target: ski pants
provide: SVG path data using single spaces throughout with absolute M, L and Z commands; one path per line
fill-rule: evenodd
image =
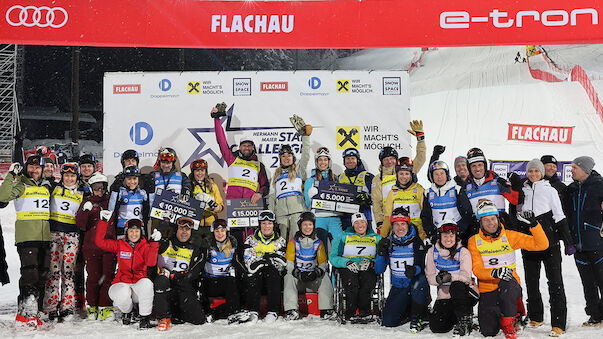
M 159 275 L 155 278 L 154 285 L 155 293 L 153 303 L 155 314 L 158 319 L 167 318 L 175 318 L 197 325 L 205 323 L 205 315 L 201 303 L 193 286 L 193 281 L 190 279 L 171 279 L 163 275 Z
M 85 263 L 84 256 L 82 255 L 84 240 L 85 232 L 79 232 L 80 236 L 79 241 L 79 253 L 77 256 L 74 268 L 74 282 L 76 303 L 75 307 L 78 309 L 85 310 L 86 306 L 85 293 L 85 283 L 86 285 L 85 276 Z
M 433 333 L 448 333 L 458 321 L 461 318 L 472 314 L 472 309 L 479 300 L 479 294 L 472 289 L 466 284 L 460 281 L 455 281 L 451 283 L 449 291 L 450 291 L 450 299 L 439 299 L 435 301 L 429 320 L 429 324 L 430 328 Z
M 265 288 L 267 292 L 268 304 L 268 311 L 273 312 L 279 312 L 281 307 L 281 299 L 282 279 L 278 270 L 271 266 L 262 268 L 254 274 L 247 277 L 247 310 L 259 312 L 260 306 L 260 300 L 262 293 L 262 289 Z
M 586 302 L 586 314 L 599 321 L 603 320 L 603 251 L 579 251 L 574 256 L 576 264 L 583 286 L 584 295 Z
M 354 273 L 347 269 L 339 269 L 342 285 L 345 292 L 345 317 L 348 319 L 355 315 L 357 310 L 362 314 L 369 314 L 370 309 L 372 293 L 375 287 L 377 280 L 377 275 L 373 268 L 355 273 Z
M 88 278 L 86 282 L 86 299 L 89 306 L 102 307 L 107 307 L 112 305 L 112 302 L 108 295 L 108 291 L 115 274 L 115 269 L 117 261 L 115 254 L 110 252 L 86 250 L 84 252 L 84 256 Z
M 478 308 L 478 319 L 481 333 L 485 336 L 495 336 L 499 331 L 501 327 L 501 317 L 511 317 L 516 315 L 518 310 L 517 300 L 521 297 L 521 287 L 515 278 L 509 281 L 500 280 L 497 290 L 489 292 L 481 293 Z
M 342 225 L 340 217 L 317 217 L 316 220 L 317 237 L 322 241 L 325 246 L 325 250 L 327 250 L 327 253 L 330 253 L 331 243 L 342 231 Z M 318 232 L 318 228 L 327 231 L 325 232 Z
M 297 222 L 301 213 L 294 213 L 286 215 L 277 217 L 276 220 L 279 226 L 281 236 L 288 241 L 292 238 L 299 229 Z
M 527 309 L 529 319 L 535 321 L 542 322 L 544 310 L 543 303 L 540 291 L 540 279 L 541 265 L 544 264 L 545 273 L 548 281 L 549 299 L 551 315 L 551 326 L 560 328 L 565 331 L 566 327 L 567 311 L 566 297 L 564 288 L 561 263 L 562 262 L 560 246 L 557 244 L 542 252 L 533 252 L 522 250 L 522 255 L 524 266 L 527 297 Z
M 110 287 L 108 292 L 109 296 L 113 301 L 113 305 L 119 309 L 123 313 L 129 313 L 132 311 L 134 303 L 138 303 L 139 314 L 142 316 L 147 316 L 151 314 L 153 307 L 154 292 L 153 283 L 149 278 L 143 278 L 134 283 L 127 283 L 119 282 L 114 284 Z
M 28 295 L 34 295 L 38 302 L 38 309 L 42 309 L 44 297 L 44 288 L 47 281 L 50 261 L 50 242 L 42 241 L 29 241 L 16 244 L 21 264 L 20 272 L 21 276 L 19 280 L 19 292 L 18 301 L 23 301 Z
M 75 296 L 74 269 L 79 250 L 79 232 L 53 232 L 51 234 L 50 264 L 49 271 L 49 276 L 45 286 L 45 294 L 43 308 L 45 312 L 58 311 L 62 312 L 68 310 L 75 311 Z
M 305 282 L 294 277 L 290 274 L 286 274 L 284 278 L 284 311 L 293 310 L 299 310 L 299 305 L 298 292 L 302 292 L 304 293 L 308 290 L 318 292 L 319 310 L 328 310 L 333 309 L 333 287 L 329 275 L 325 274 L 321 277 L 313 281 Z
M 427 310 L 429 291 L 429 286 L 424 273 L 412 278 L 408 287 L 403 288 L 392 286 L 384 306 L 383 313 L 382 326 L 391 327 L 401 326 L 410 305 L 410 314 L 425 319 L 427 315 Z
M 223 319 L 234 313 L 240 309 L 240 304 L 239 291 L 237 287 L 237 281 L 235 277 L 228 276 L 224 277 L 204 277 L 202 280 L 203 296 L 206 301 L 210 297 L 225 297 L 226 302 L 211 310 L 215 319 Z M 209 303 L 206 308 L 209 312 Z

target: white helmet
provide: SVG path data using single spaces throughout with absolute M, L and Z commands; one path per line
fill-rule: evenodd
M 108 180 L 106 176 L 99 172 L 95 172 L 88 180 L 88 184 L 91 185 L 95 184 L 96 183 L 103 183 L 108 184 Z
M 328 158 L 329 162 L 329 168 L 331 168 L 331 158 L 330 153 L 328 148 L 324 147 L 320 147 L 316 150 L 315 157 L 315 163 L 318 168 L 317 162 L 319 157 L 324 156 Z

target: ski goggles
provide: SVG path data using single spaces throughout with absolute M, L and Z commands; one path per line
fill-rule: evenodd
M 192 229 L 194 225 L 194 223 L 192 219 L 184 217 L 179 217 L 181 218 L 178 218 L 176 223 L 178 227 L 180 227 Z
M 166 161 L 171 162 L 175 161 L 176 157 L 175 154 L 174 154 L 170 152 L 161 152 L 158 157 L 160 161 Z
M 230 229 L 227 223 L 224 219 L 216 219 L 212 224 L 210 228 L 210 232 L 211 230 L 212 232 L 217 229 L 220 228 L 226 229 L 228 232 Z
M 316 151 L 316 157 L 325 156 L 330 157 L 330 152 L 328 148 L 326 147 L 319 147 Z
M 207 169 L 208 167 L 207 161 L 206 161 L 203 159 L 199 159 L 194 161 L 193 161 L 190 166 L 191 171 L 193 171 L 199 169 Z
M 443 225 L 440 227 L 440 232 L 443 233 L 449 232 L 458 233 L 458 226 L 452 223 L 448 223 Z
M 400 221 L 405 222 L 408 224 L 410 224 L 411 219 L 410 218 L 408 215 L 398 214 L 397 215 L 393 215 L 390 217 L 390 221 L 392 224 L 397 221 Z
M 353 148 L 349 148 L 345 150 L 344 151 L 342 155 L 343 158 L 347 157 L 352 156 L 359 158 L 359 152 L 357 149 Z
M 79 166 L 75 163 L 66 163 L 64 164 L 63 164 L 61 169 L 61 173 L 70 173 L 78 175 L 79 173 Z
M 126 221 L 125 227 L 126 229 L 133 228 L 138 228 L 142 230 L 142 220 L 138 219 L 130 219 Z
M 259 221 L 266 221 L 266 220 L 274 222 L 275 220 L 275 216 L 273 212 L 269 210 L 264 210 L 259 213 L 258 218 Z

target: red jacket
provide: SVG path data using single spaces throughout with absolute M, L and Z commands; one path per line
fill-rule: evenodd
M 76 215 L 76 224 L 85 234 L 82 248 L 83 252 L 90 253 L 96 252 L 102 255 L 102 250 L 96 246 L 95 241 L 96 228 L 100 218 L 100 211 L 108 209 L 108 205 L 110 196 L 106 194 L 101 197 L 95 196 L 93 195 L 86 198 L 84 200 L 80 205 L 79 209 Z M 84 204 L 89 201 L 94 205 L 90 211 L 82 211 Z M 112 228 L 109 233 L 108 238 L 115 238 L 114 234 L 114 229 Z
M 118 262 L 118 270 L 112 284 L 120 282 L 129 283 L 135 283 L 139 280 L 147 277 L 147 267 L 157 265 L 158 242 L 148 242 L 143 236 L 139 241 L 134 248 L 125 240 L 121 240 L 105 239 L 104 235 L 107 229 L 108 223 L 102 220 L 98 222 L 95 240 L 96 244 L 100 249 L 111 252 L 116 253 Z

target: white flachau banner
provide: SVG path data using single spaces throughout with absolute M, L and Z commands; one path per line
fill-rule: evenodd
M 214 132 L 214 122 L 209 113 L 218 102 L 226 102 L 228 115 L 221 119 L 229 144 L 236 148 L 241 137 L 251 138 L 255 143 L 259 157 L 271 176 L 278 164 L 278 152 L 281 145 L 290 144 L 299 158 L 301 153 L 301 140 L 290 123 L 289 117 L 296 113 L 314 128 L 311 137 L 311 158 L 307 169 L 307 174 L 314 166 L 313 152 L 320 146 L 326 146 L 331 151 L 335 174 L 343 171 L 342 151 L 349 146 L 358 148 L 366 168 L 374 174 L 378 173 L 378 153 L 381 148 L 388 145 L 397 149 L 400 155 L 415 156 L 410 147 L 410 134 L 406 131 L 409 123 L 409 82 L 407 73 L 399 71 L 378 72 L 346 71 L 301 71 L 293 72 L 268 71 L 264 72 L 181 72 L 107 73 L 104 79 L 104 172 L 112 176 L 122 170 L 120 160 L 123 150 L 134 149 L 139 152 L 143 174 L 153 166 L 159 147 L 171 147 L 175 149 L 185 173 L 189 173 L 188 165 L 197 158 L 208 160 L 210 173 L 226 178 L 228 165 L 223 161 Z

